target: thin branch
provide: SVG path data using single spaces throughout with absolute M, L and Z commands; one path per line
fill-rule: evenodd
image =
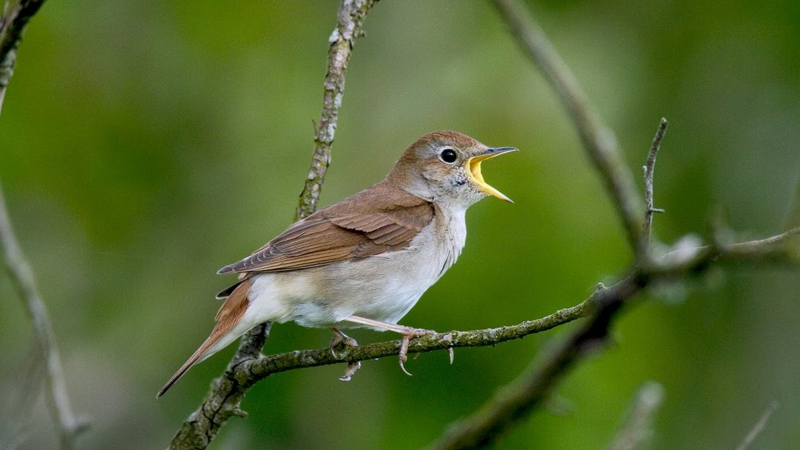
M 83 419 L 78 419 L 72 409 L 67 390 L 63 370 L 50 318 L 37 286 L 34 274 L 21 249 L 14 234 L 1 189 L 0 190 L 0 237 L 6 269 L 31 319 L 37 344 L 46 360 L 47 399 L 58 433 L 61 449 L 73 448 L 76 435 L 87 425 Z
M 730 247 L 732 251 L 743 252 L 753 251 L 760 252 L 766 246 L 782 244 L 795 236 L 800 235 L 800 226 L 789 230 L 781 234 L 767 238 L 759 240 L 734 244 Z
M 647 444 L 653 433 L 652 425 L 653 417 L 662 404 L 664 396 L 664 389 L 662 385 L 656 382 L 651 381 L 643 384 L 636 393 L 622 425 L 609 446 L 609 450 L 633 450 Z
M 664 212 L 663 209 L 658 209 L 654 208 L 653 190 L 653 180 L 656 157 L 669 122 L 663 117 L 652 142 L 645 165 L 643 166 L 644 178 L 645 217 L 642 232 L 642 242 L 639 249 L 646 254 L 639 257 L 643 256 L 647 257 L 651 238 L 653 214 L 657 212 Z
M 763 262 L 766 254 L 771 261 L 788 263 L 800 268 L 800 261 L 788 252 L 791 242 L 780 240 L 783 245 L 776 245 L 773 237 L 763 240 L 746 242 L 718 250 L 710 247 L 700 247 L 690 257 L 679 259 L 673 258 L 670 263 L 659 266 L 643 266 L 635 268 L 632 273 L 616 284 L 607 288 L 600 287 L 592 299 L 593 315 L 576 330 L 534 370 L 524 373 L 511 383 L 501 389 L 474 414 L 451 425 L 439 439 L 430 446 L 428 450 L 478 449 L 494 443 L 497 439 L 525 418 L 548 398 L 549 394 L 571 370 L 589 354 L 601 347 L 607 339 L 611 325 L 620 312 L 645 289 L 676 277 L 702 274 L 715 265 L 753 261 Z M 739 251 L 740 248 L 748 248 L 746 252 Z
M 356 39 L 364 34 L 363 29 L 366 16 L 377 0 L 342 0 L 339 7 L 336 26 L 329 39 L 328 67 L 324 85 L 323 106 L 320 121 L 315 130 L 315 146 L 310 169 L 296 209 L 295 220 L 299 220 L 313 213 L 316 209 L 327 169 L 330 163 L 330 148 L 333 141 L 344 91 L 347 66 Z M 236 369 L 245 362 L 262 359 L 261 350 L 269 335 L 272 323 L 268 322 L 251 329 L 241 340 L 240 346 L 223 374 L 212 382 L 211 389 L 198 408 L 184 422 L 170 443 L 170 449 L 205 449 L 229 418 L 234 415 L 242 417 L 246 414 L 239 407 L 246 392 L 254 383 L 243 384 L 238 381 Z
M 764 429 L 771 416 L 778 407 L 778 401 L 773 401 L 768 407 L 762 415 L 759 420 L 745 437 L 736 450 L 746 450 L 755 439 Z
M 630 277 L 609 288 L 598 288 L 596 301 L 600 306 L 593 320 L 586 321 L 539 364 L 526 371 L 508 385 L 499 388 L 493 397 L 471 415 L 450 425 L 440 438 L 430 446 L 427 450 L 481 449 L 493 444 L 499 437 L 525 418 L 538 406 L 545 403 L 553 389 L 568 373 L 575 364 L 601 345 L 607 334 L 612 318 L 617 312 L 624 301 L 636 294 L 642 287 L 634 281 L 636 277 Z
M 423 353 L 459 347 L 469 347 L 492 346 L 505 342 L 518 339 L 554 328 L 587 316 L 592 312 L 597 297 L 593 294 L 583 302 L 575 306 L 563 309 L 542 318 L 523 322 L 515 325 L 468 331 L 452 331 L 428 335 L 412 340 L 408 347 L 408 353 Z M 329 348 L 298 351 L 261 357 L 257 360 L 244 361 L 237 369 L 237 377 L 250 383 L 254 383 L 273 374 L 287 371 L 340 363 L 362 361 L 398 355 L 402 340 L 394 340 L 347 348 L 333 355 Z
M 368 12 L 376 0 L 343 0 L 339 8 L 337 25 L 329 38 L 330 47 L 328 57 L 328 68 L 324 84 L 323 107 L 320 118 L 315 130 L 315 144 L 311 167 L 298 203 L 295 220 L 299 220 L 313 213 L 316 209 L 327 169 L 331 161 L 330 151 L 338 121 L 338 113 L 342 103 L 347 67 L 356 38 L 363 36 L 363 26 Z
M 597 169 L 617 210 L 631 248 L 638 254 L 637 250 L 641 244 L 640 236 L 641 228 L 641 201 L 633 180 L 633 175 L 624 162 L 615 136 L 612 130 L 605 126 L 570 69 L 557 52 L 539 25 L 532 17 L 523 3 L 518 0 L 492 0 L 502 16 L 511 29 L 511 32 L 525 53 L 542 72 L 558 94 L 577 129 L 587 154 Z
M 31 319 L 37 343 L 45 359 L 47 388 L 46 397 L 56 427 L 61 449 L 73 449 L 77 435 L 88 426 L 88 422 L 83 418 L 78 418 L 73 411 L 67 391 L 63 370 L 50 318 L 37 286 L 34 274 L 15 237 L 3 195 L 0 188 L 0 240 L 6 269 Z M 44 0 L 22 0 L 13 5 L 6 4 L 3 16 L 0 20 L 0 112 L 4 97 L 15 67 L 19 45 L 28 23 L 44 3 Z

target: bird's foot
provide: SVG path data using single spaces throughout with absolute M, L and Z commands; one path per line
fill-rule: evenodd
M 358 347 L 358 344 L 356 340 L 348 336 L 341 331 L 337 328 L 331 328 L 331 331 L 335 334 L 330 343 L 330 348 L 331 354 L 337 359 L 341 358 L 336 354 L 335 348 L 341 344 L 346 348 L 351 348 Z M 356 369 L 351 373 L 355 373 Z
M 357 341 L 343 333 L 342 331 L 336 328 L 331 328 L 331 330 L 334 334 L 330 344 L 330 350 L 333 357 L 339 360 L 340 356 L 335 352 L 335 347 L 341 345 L 346 348 L 353 348 L 358 346 Z M 339 378 L 342 381 L 349 381 L 352 377 L 361 367 L 360 361 L 356 361 L 352 362 L 349 362 L 345 371 L 344 375 Z
M 343 376 L 338 379 L 344 381 L 349 381 L 352 377 L 361 367 L 361 361 L 355 361 L 353 362 L 349 362 Z
M 412 376 L 412 374 L 408 372 L 404 366 L 404 363 L 408 360 L 407 356 L 408 348 L 410 340 L 427 335 L 436 334 L 436 331 L 423 329 L 408 328 L 402 332 L 401 347 L 398 355 L 399 357 L 399 364 L 402 371 L 408 376 Z

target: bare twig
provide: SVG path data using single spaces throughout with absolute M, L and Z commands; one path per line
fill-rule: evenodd
M 605 126 L 578 82 L 569 68 L 557 52 L 539 25 L 531 16 L 520 0 L 493 0 L 502 17 L 510 27 L 512 33 L 525 53 L 539 68 L 558 94 L 575 124 L 587 154 L 596 167 L 617 210 L 631 247 L 636 254 L 641 243 L 640 234 L 641 201 L 633 180 L 633 175 L 624 162 L 615 136 L 612 130 Z
M 542 318 L 523 322 L 515 325 L 468 331 L 452 331 L 428 335 L 412 340 L 408 345 L 408 353 L 423 353 L 459 347 L 468 347 L 491 346 L 551 329 L 589 315 L 593 310 L 597 295 L 593 294 L 583 302 L 572 307 L 563 309 Z M 395 340 L 348 348 L 333 355 L 329 348 L 298 351 L 261 357 L 257 360 L 246 361 L 237 369 L 243 377 L 254 383 L 272 374 L 293 370 L 341 363 L 362 361 L 398 355 L 402 340 Z
M 647 158 L 646 163 L 643 167 L 645 208 L 645 216 L 642 232 L 642 242 L 639 248 L 645 254 L 640 256 L 649 256 L 649 251 L 652 229 L 652 222 L 653 214 L 657 212 L 663 212 L 663 209 L 658 209 L 654 208 L 653 192 L 653 180 L 656 157 L 669 122 L 663 117 L 655 135 Z
M 731 250 L 739 252 L 746 252 L 750 251 L 761 252 L 764 246 L 777 245 L 785 242 L 795 236 L 800 235 L 800 226 L 789 230 L 781 234 L 764 239 L 740 243 L 734 244 L 731 245 Z
M 46 362 L 46 379 L 47 385 L 46 396 L 56 427 L 61 449 L 74 449 L 76 436 L 88 425 L 85 419 L 76 417 L 71 406 L 58 350 L 49 315 L 37 287 L 33 272 L 22 251 L 13 232 L 2 191 L 0 189 L 0 237 L 6 269 L 27 310 L 32 322 L 36 341 Z M 7 5 L 0 23 L 0 112 L 7 88 L 14 71 L 19 44 L 29 21 L 43 4 L 45 0 L 22 0 L 12 5 Z
M 662 385 L 653 381 L 645 383 L 637 390 L 623 423 L 609 446 L 609 450 L 633 450 L 646 444 L 650 439 L 653 433 L 652 426 L 653 416 L 663 402 L 664 394 L 664 389 Z
M 327 169 L 331 160 L 330 151 L 338 121 L 338 113 L 342 103 L 347 67 L 356 38 L 363 35 L 363 25 L 367 14 L 375 0 L 343 0 L 339 8 L 337 25 L 329 38 L 330 47 L 328 57 L 328 69 L 324 84 L 323 107 L 319 122 L 316 126 L 314 139 L 315 145 L 311 167 L 298 203 L 295 220 L 299 220 L 313 213 L 316 209 Z
M 330 163 L 330 147 L 333 141 L 344 91 L 347 66 L 356 39 L 363 34 L 363 26 L 367 14 L 377 0 L 342 0 L 339 7 L 337 25 L 329 39 L 328 68 L 325 79 L 323 105 L 320 121 L 315 130 L 315 146 L 310 169 L 296 209 L 295 220 L 299 220 L 313 213 L 316 209 L 327 169 Z M 268 337 L 271 326 L 269 322 L 251 329 L 242 339 L 239 348 L 223 374 L 212 382 L 212 387 L 197 410 L 190 415 L 173 438 L 169 449 L 202 449 L 207 447 L 218 431 L 231 416 L 244 416 L 239 406 L 245 393 L 253 383 L 242 383 L 237 380 L 236 368 L 244 362 L 257 360 L 261 355 L 261 350 Z
M 739 252 L 736 245 L 724 249 L 700 248 L 692 257 L 672 260 L 670 264 L 659 266 L 641 266 L 634 268 L 632 273 L 616 284 L 607 288 L 599 287 L 592 299 L 593 314 L 534 370 L 524 373 L 509 385 L 502 388 L 474 414 L 450 426 L 428 450 L 478 449 L 495 442 L 500 436 L 522 420 L 544 401 L 552 390 L 576 364 L 583 360 L 586 355 L 599 348 L 606 340 L 611 325 L 622 309 L 644 289 L 670 279 L 702 274 L 714 265 L 752 261 L 763 261 L 767 254 L 771 260 L 800 266 L 800 261 L 787 252 L 790 242 L 781 241 L 784 245 L 775 245 L 771 239 L 736 244 L 748 248 L 747 252 Z
M 749 432 L 737 448 L 737 450 L 746 450 L 755 439 L 764 429 L 771 416 L 778 407 L 778 401 L 773 401 L 767 408 L 762 415 L 759 420 Z
M 33 272 L 22 251 L 13 232 L 1 189 L 0 192 L 0 237 L 6 269 L 31 319 L 37 342 L 46 361 L 47 398 L 59 436 L 59 441 L 62 449 L 73 448 L 76 435 L 85 427 L 86 423 L 83 419 L 77 418 L 72 409 L 67 391 L 62 365 L 48 312 L 39 292 Z
M 492 444 L 499 437 L 530 414 L 534 409 L 545 402 L 552 390 L 567 374 L 576 363 L 603 343 L 612 319 L 624 301 L 642 289 L 635 277 L 630 277 L 609 288 L 599 287 L 595 294 L 599 308 L 593 320 L 585 322 L 538 365 L 526 371 L 508 385 L 497 390 L 494 396 L 474 413 L 466 418 L 452 424 L 439 439 L 430 446 L 428 450 L 479 449 Z

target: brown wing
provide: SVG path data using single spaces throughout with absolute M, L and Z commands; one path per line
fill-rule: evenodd
M 431 203 L 403 191 L 387 183 L 383 182 L 338 203 L 323 209 L 295 224 L 247 258 L 222 268 L 217 273 L 276 272 L 322 266 L 339 261 L 361 258 L 386 252 L 401 250 L 407 248 L 411 241 L 433 219 L 434 209 Z

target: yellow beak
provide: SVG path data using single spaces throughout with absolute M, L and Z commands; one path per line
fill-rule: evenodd
M 489 148 L 482 154 L 472 157 L 467 160 L 468 172 L 471 181 L 479 187 L 485 193 L 506 201 L 513 203 L 512 200 L 485 182 L 481 172 L 481 162 L 483 161 L 508 152 L 516 151 L 519 149 L 512 147 L 497 147 L 493 148 Z

